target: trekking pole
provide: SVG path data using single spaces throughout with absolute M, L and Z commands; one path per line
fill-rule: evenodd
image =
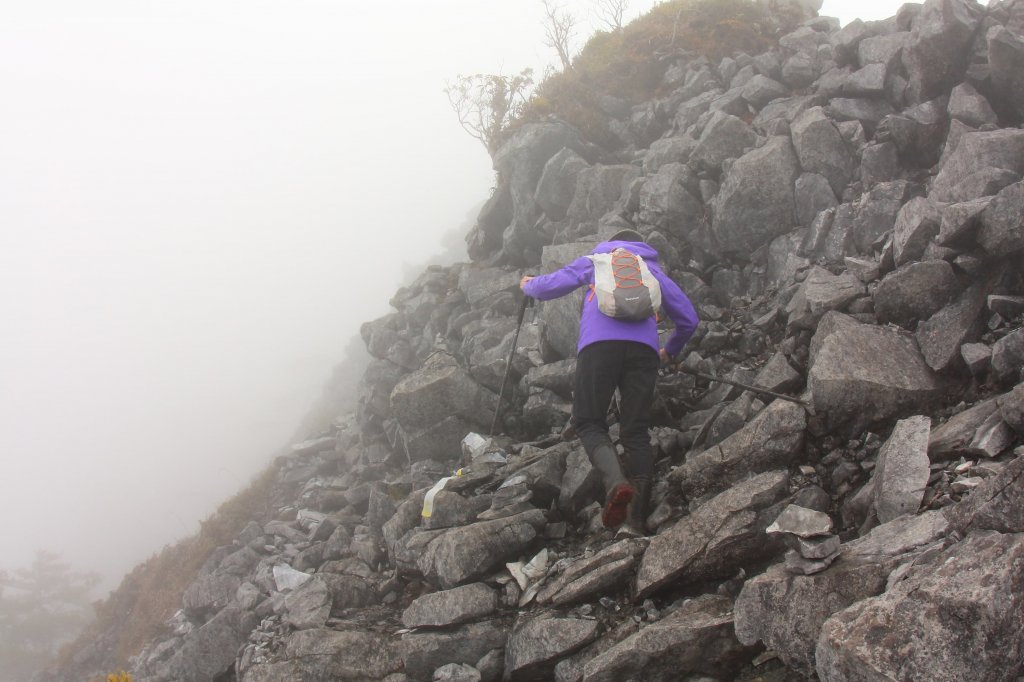
M 513 338 L 511 349 L 507 360 L 502 381 L 498 395 L 498 399 L 495 413 L 490 428 L 489 435 L 493 437 L 502 405 L 502 401 L 516 349 L 518 338 L 524 319 L 527 307 L 532 304 L 532 298 L 524 295 L 523 299 L 519 307 L 516 328 Z
M 806 402 L 800 399 L 763 388 L 724 378 L 717 377 L 690 369 L 681 364 L 671 367 L 676 370 L 700 378 L 710 381 L 728 384 L 757 393 L 771 396 L 780 399 L 796 403 L 808 408 L 811 406 Z

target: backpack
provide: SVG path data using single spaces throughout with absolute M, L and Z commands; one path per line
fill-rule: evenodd
M 622 320 L 644 320 L 656 314 L 661 304 L 661 292 L 660 285 L 651 272 L 642 257 L 620 247 L 609 253 L 592 254 L 587 256 L 594 264 L 594 282 L 590 299 L 596 294 L 599 310 L 607 316 Z

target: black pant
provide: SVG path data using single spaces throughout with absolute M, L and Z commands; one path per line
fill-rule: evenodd
M 629 341 L 603 341 L 588 345 L 578 355 L 576 369 L 572 422 L 575 430 L 588 454 L 592 454 L 597 447 L 603 444 L 612 445 L 608 433 L 607 412 L 616 387 L 620 394 L 620 440 L 625 450 L 627 474 L 633 478 L 652 477 L 654 472 L 654 453 L 650 442 L 649 423 L 660 361 L 657 352 L 646 344 Z

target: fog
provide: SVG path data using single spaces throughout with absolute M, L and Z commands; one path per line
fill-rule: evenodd
M 7 0 L 0 25 L 0 289 L 0 542 L 0 569 L 27 565 L 35 548 L 58 550 L 79 569 L 98 571 L 106 591 L 135 563 L 198 529 L 198 522 L 249 481 L 290 438 L 363 322 L 383 315 L 403 273 L 437 253 L 444 233 L 465 228 L 494 181 L 484 148 L 460 129 L 442 89 L 456 74 L 541 71 L 556 58 L 543 43 L 540 0 L 401 0 L 357 6 L 335 0 L 265 1 L 45 0 L 22 4 Z M 591 0 L 562 3 L 583 20 L 576 46 L 595 24 Z M 863 2 L 855 8 L 863 19 L 894 14 L 901 2 Z M 851 9 L 828 1 L 822 11 L 850 21 Z M 629 18 L 656 3 L 631 2 Z

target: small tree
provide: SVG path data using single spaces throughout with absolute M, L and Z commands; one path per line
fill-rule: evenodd
M 445 92 L 461 126 L 473 137 L 480 141 L 492 157 L 502 141 L 502 134 L 508 126 L 518 115 L 528 99 L 532 83 L 532 69 L 525 69 L 517 75 L 509 76 L 490 74 L 460 75 L 452 82 L 446 83 Z
M 597 17 L 612 31 L 616 31 L 622 29 L 624 16 L 629 4 L 629 0 L 596 0 L 597 8 Z
M 49 663 L 61 645 L 71 640 L 94 617 L 89 594 L 100 580 L 96 574 L 75 571 L 54 552 L 39 551 L 36 555 L 30 568 L 17 570 L 12 574 L 0 573 L 0 669 L 18 678 L 25 677 Z
M 545 11 L 545 44 L 555 49 L 564 71 L 572 71 L 570 43 L 573 37 L 576 24 L 576 19 L 573 15 L 556 5 L 552 4 L 551 0 L 541 0 Z

